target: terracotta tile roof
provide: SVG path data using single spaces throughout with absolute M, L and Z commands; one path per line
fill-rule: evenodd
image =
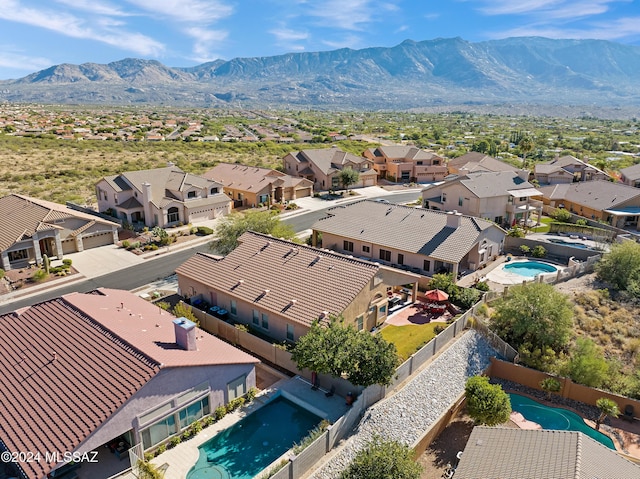
M 476 152 L 469 152 L 459 157 L 448 160 L 448 166 L 457 170 L 478 171 L 513 171 L 518 170 L 518 168 L 487 155 Z
M 455 472 L 455 479 L 499 478 L 506 479 L 552 479 L 589 479 L 598 478 L 637 479 L 640 475 L 640 466 L 620 457 L 617 453 L 580 432 L 572 431 L 542 430 L 531 430 L 478 426 L 473 429 Z
M 0 408 L 0 439 L 9 451 L 72 451 L 157 373 L 161 368 L 220 364 L 258 363 L 258 360 L 199 329 L 196 334 L 197 351 L 187 351 L 177 348 L 172 320 L 176 318 L 167 312 L 160 312 L 158 307 L 126 291 L 101 289 L 88 294 L 75 293 L 0 316 Z M 30 478 L 40 478 L 49 472 L 54 464 L 36 463 L 23 464 L 25 475 Z
M 328 216 L 319 220 L 312 226 L 314 230 L 333 234 L 403 251 L 422 254 L 442 261 L 458 263 L 471 250 L 478 241 L 481 233 L 488 228 L 500 228 L 491 222 L 470 216 L 460 216 L 460 226 L 456 228 L 447 227 L 447 213 L 439 211 L 382 203 L 371 200 L 364 200 L 347 205 L 332 208 L 327 211 Z
M 551 199 L 568 201 L 585 206 L 599 211 L 614 208 L 627 202 L 635 200 L 634 206 L 640 206 L 640 189 L 620 183 L 613 183 L 609 181 L 601 180 L 595 180 L 593 181 L 581 182 L 566 184 L 554 185 L 538 188 L 543 193 L 544 197 Z
M 99 325 L 75 311 L 61 298 L 27 308 L 19 314 L 0 315 L 0 418 L 0 439 L 9 451 L 39 451 L 43 454 L 48 451 L 72 451 L 141 387 L 159 371 L 159 365 L 119 340 Z M 43 462 L 22 463 L 23 470 L 26 476 L 33 479 L 40 478 L 49 472 L 54 464 Z
M 465 186 L 472 194 L 479 198 L 491 198 L 497 196 L 509 195 L 508 191 L 521 189 L 522 190 L 534 188 L 534 185 L 519 177 L 517 173 L 513 171 L 500 171 L 498 172 L 481 172 L 469 173 L 457 179 L 451 180 L 451 182 L 458 182 Z M 443 187 L 450 183 L 446 182 L 442 186 Z
M 343 151 L 336 147 L 321 149 L 307 149 L 290 153 L 290 155 L 297 159 L 300 163 L 310 163 L 315 164 L 317 168 L 325 174 L 328 174 L 339 169 L 350 162 L 358 165 L 364 162 L 368 162 L 371 160 Z
M 183 276 L 194 280 L 210 288 L 224 292 L 241 300 L 258 305 L 263 309 L 285 317 L 292 321 L 309 325 L 324 311 L 335 314 L 341 313 L 380 270 L 378 265 L 339 254 L 302 245 L 252 232 L 247 232 L 240 237 L 240 245 L 225 257 L 218 259 L 198 253 L 176 269 L 179 278 Z
M 204 173 L 203 177 L 220 182 L 223 186 L 239 190 L 250 192 L 257 192 L 261 191 L 273 183 L 279 186 L 289 187 L 301 185 L 304 187 L 312 186 L 312 182 L 304 179 L 290 176 L 276 170 L 243 165 L 239 164 L 218 163 L 218 165 Z
M 375 157 L 385 157 L 392 160 L 395 159 L 404 159 L 408 161 L 421 160 L 429 160 L 435 158 L 442 158 L 431 151 L 420 149 L 414 146 L 400 145 L 388 145 L 386 146 L 380 146 L 376 148 L 370 148 L 369 150 Z
M 68 219 L 77 219 L 88 222 L 97 222 L 103 224 L 117 226 L 117 224 L 92 215 L 69 209 L 64 205 L 15 194 L 0 198 L 0 251 L 5 250 L 18 241 L 30 237 L 37 231 L 43 231 L 55 229 L 64 229 L 59 225 L 55 224 L 56 221 L 62 221 Z

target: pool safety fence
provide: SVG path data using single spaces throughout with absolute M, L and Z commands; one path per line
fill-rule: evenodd
M 570 257 L 582 261 L 586 261 L 591 257 L 600 255 L 600 252 L 590 249 L 585 249 L 577 248 L 561 244 L 527 238 L 521 238 L 505 236 L 504 251 L 517 256 L 521 255 L 520 246 L 525 245 L 532 250 L 537 246 L 541 246 L 545 249 L 546 253 L 545 257 L 554 259 L 562 263 L 566 263 Z

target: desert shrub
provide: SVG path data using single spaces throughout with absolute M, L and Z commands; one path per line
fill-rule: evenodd
M 3 279 L 6 273 L 4 269 L 0 268 L 0 279 Z
M 434 328 L 434 332 L 436 335 L 441 333 L 442 332 L 446 329 L 446 326 L 438 324 Z
M 156 451 L 156 456 L 157 456 L 165 452 L 167 448 L 167 445 L 165 444 L 163 444 L 159 446 Z
M 527 255 L 531 252 L 531 248 L 527 245 L 524 245 L 524 244 L 519 247 L 521 253 L 526 256 Z
M 213 230 L 211 228 L 203 226 L 199 226 L 198 228 L 197 226 L 197 233 L 201 235 L 209 235 L 213 234 Z
M 481 292 L 486 292 L 490 290 L 488 283 L 483 281 L 480 281 L 476 283 L 474 287 L 478 290 L 483 291 Z
M 122 248 L 126 249 L 129 249 L 131 244 L 130 241 L 126 240 L 124 240 L 121 242 Z
M 246 398 L 247 402 L 250 402 L 254 399 L 258 392 L 258 389 L 255 387 L 251 387 L 246 394 Z
M 227 412 L 227 410 L 225 406 L 219 406 L 214 410 L 215 419 L 218 420 L 222 419 L 226 414 Z
M 571 213 L 567 210 L 563 208 L 559 208 L 555 210 L 549 215 L 555 220 L 555 221 L 567 223 L 571 221 L 571 217 L 572 217 Z
M 515 226 L 507 231 L 507 236 L 520 238 L 525 236 L 525 233 L 523 229 L 517 226 Z
M 40 269 L 33 273 L 32 277 L 31 275 L 31 280 L 37 283 L 42 281 L 47 278 L 48 274 L 45 270 Z
M 190 426 L 190 428 L 192 435 L 195 435 L 202 431 L 203 426 L 201 422 L 199 421 L 194 421 Z
M 67 269 L 70 268 L 72 264 L 72 260 L 70 259 L 63 259 L 62 262 L 63 266 L 67 268 Z
M 204 427 L 207 427 L 211 425 L 215 422 L 214 418 L 211 416 L 206 416 L 202 421 Z
M 532 252 L 531 252 L 533 257 L 537 258 L 541 258 L 545 256 L 546 254 L 546 250 L 542 245 L 538 245 L 533 248 Z
M 172 437 L 169 443 L 172 448 L 177 446 L 177 445 L 181 443 L 181 437 L 177 435 Z

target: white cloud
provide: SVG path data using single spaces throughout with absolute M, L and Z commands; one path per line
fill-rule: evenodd
M 479 7 L 479 10 L 486 15 L 496 15 L 517 14 L 528 13 L 545 9 L 551 6 L 563 3 L 563 0 L 490 0 L 481 2 L 485 4 L 485 6 Z
M 522 0 L 518 1 L 510 0 L 480 0 L 481 6 L 477 8 L 483 14 L 492 16 L 497 15 L 523 15 L 536 16 L 543 20 L 562 19 L 575 19 L 587 16 L 602 14 L 608 11 L 611 3 L 626 3 L 630 0 Z
M 221 55 L 212 53 L 212 48 L 216 46 L 227 38 L 229 32 L 218 30 L 211 30 L 199 27 L 192 27 L 185 29 L 185 33 L 195 39 L 193 49 L 192 60 L 202 63 L 214 60 L 221 57 L 219 56 Z
M 0 0 L 0 19 L 2 19 L 46 29 L 73 38 L 89 39 L 143 55 L 149 55 L 158 56 L 164 49 L 164 45 L 151 38 L 138 32 L 130 32 L 115 28 L 111 25 L 100 24 L 96 22 L 95 26 L 89 25 L 87 20 L 75 16 L 67 13 L 60 13 L 54 10 L 36 9 L 24 7 L 16 0 Z
M 294 41 L 305 40 L 309 38 L 309 34 L 305 32 L 297 31 L 284 27 L 280 28 L 269 30 L 269 32 L 276 37 L 277 41 L 282 42 L 287 42 Z
M 329 28 L 335 28 L 358 31 L 364 29 L 364 24 L 370 23 L 373 19 L 375 8 L 370 0 L 328 0 L 319 4 L 314 4 L 308 14 L 309 14 L 322 20 L 322 26 Z
M 116 16 L 128 16 L 130 15 L 116 6 L 109 3 L 95 0 L 55 0 L 55 2 L 74 9 L 101 15 Z
M 356 49 L 360 48 L 362 43 L 362 39 L 356 35 L 348 35 L 340 40 L 324 40 L 322 43 L 329 47 L 333 49 L 345 48 L 349 48 Z
M 145 10 L 153 16 L 159 15 L 171 20 L 202 25 L 216 22 L 233 14 L 233 7 L 218 0 L 127 0 L 129 3 Z
M 38 71 L 47 68 L 52 65 L 52 61 L 46 58 L 40 57 L 31 57 L 18 52 L 11 52 L 12 48 L 3 44 L 0 48 L 0 67 L 12 69 L 19 71 L 23 71 L 27 72 Z
M 581 28 L 570 28 L 561 26 L 539 25 L 528 25 L 492 34 L 491 38 L 501 38 L 523 36 L 536 36 L 559 39 L 572 39 L 581 38 L 607 40 L 613 41 L 636 37 L 640 37 L 640 17 L 627 17 L 613 20 L 609 22 L 599 22 L 588 25 Z

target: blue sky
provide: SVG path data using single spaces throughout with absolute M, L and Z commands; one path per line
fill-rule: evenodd
M 640 45 L 640 0 L 279 0 L 0 0 L 0 79 L 18 78 L 59 63 L 106 63 L 129 57 L 156 59 L 169 66 L 191 66 L 220 58 L 267 56 L 291 52 L 330 50 L 345 47 L 357 49 L 373 46 L 393 46 L 407 39 L 419 41 L 443 37 L 459 37 L 473 42 L 516 36 L 543 36 L 553 38 L 595 38 Z

